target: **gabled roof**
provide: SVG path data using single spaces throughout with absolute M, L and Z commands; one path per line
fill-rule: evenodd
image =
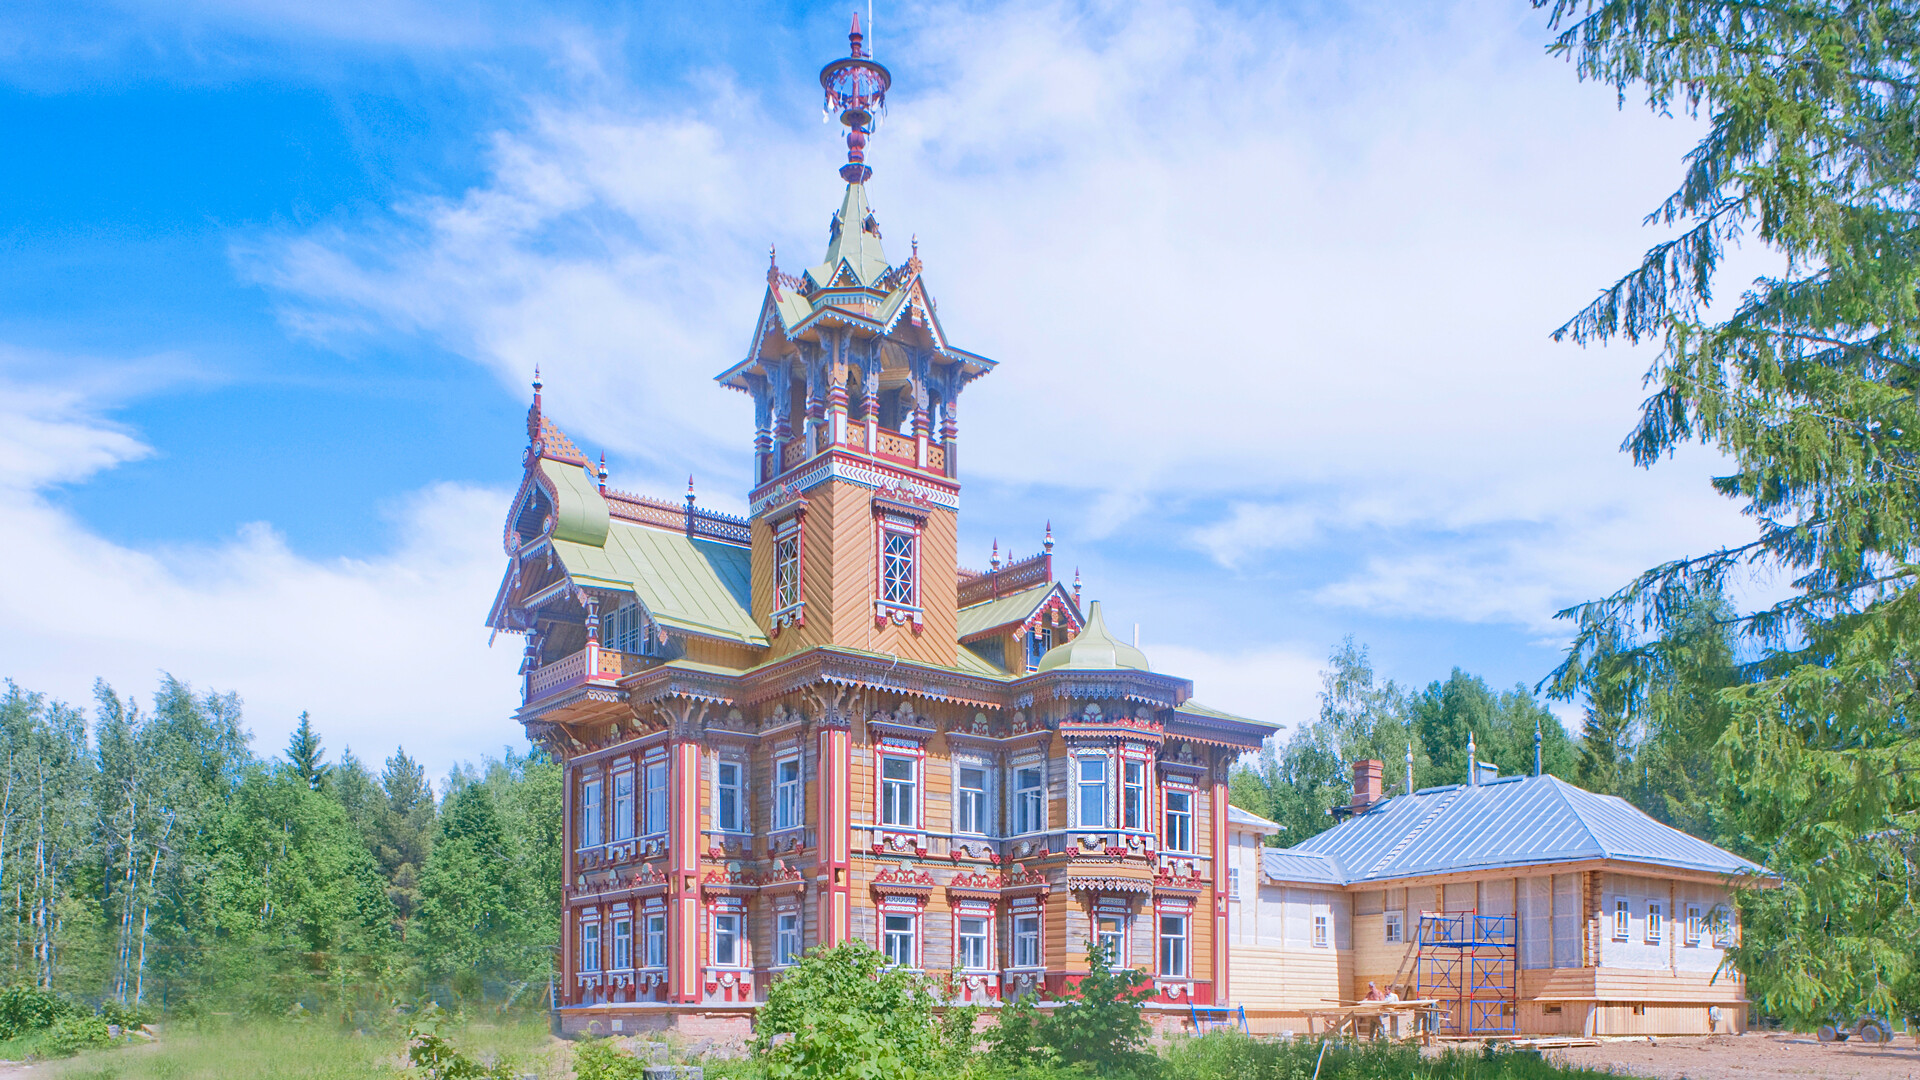
M 1285 830 L 1285 826 L 1262 817 L 1237 806 L 1230 804 L 1228 808 L 1228 823 L 1231 828 L 1238 828 L 1249 831 L 1255 831 L 1265 835 L 1274 835 Z
M 604 547 L 556 539 L 552 546 L 575 585 L 632 591 L 655 621 L 668 628 L 759 645 L 768 643 L 750 614 L 750 549 L 686 535 L 682 532 L 615 521 L 607 531 Z
M 998 628 L 1025 623 L 1059 585 L 1055 584 L 1043 584 L 1005 596 L 960 608 L 957 614 L 957 635 L 962 641 Z
M 1325 856 L 1296 849 L 1267 850 L 1262 856 L 1262 874 L 1267 881 L 1295 884 L 1316 884 L 1345 885 L 1337 863 Z
M 1620 798 L 1592 793 L 1550 775 L 1503 778 L 1474 786 L 1461 785 L 1429 789 L 1384 801 L 1281 854 L 1327 859 L 1346 885 L 1454 872 L 1591 860 L 1607 860 L 1725 875 L 1768 875 L 1766 868 L 1657 821 Z

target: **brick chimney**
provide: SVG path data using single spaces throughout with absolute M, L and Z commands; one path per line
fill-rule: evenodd
M 1353 762 L 1352 768 L 1352 792 L 1351 808 L 1355 813 L 1362 812 L 1382 798 L 1383 761 L 1370 759 Z

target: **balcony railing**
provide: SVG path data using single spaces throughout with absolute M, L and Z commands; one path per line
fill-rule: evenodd
M 610 681 L 641 670 L 642 657 L 602 647 L 591 650 L 585 648 L 535 670 L 529 677 L 526 698 L 530 702 L 589 681 Z M 588 662 L 589 653 L 596 654 L 593 669 L 589 673 Z

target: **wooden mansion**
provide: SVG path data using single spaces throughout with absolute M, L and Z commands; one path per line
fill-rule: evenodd
M 771 981 L 812 946 L 857 939 L 944 981 L 953 1000 L 990 1003 L 1018 992 L 1055 996 L 1086 966 L 1089 941 L 1107 942 L 1124 964 L 1148 968 L 1164 1006 L 1229 1000 L 1227 768 L 1273 729 L 1196 704 L 1190 681 L 1157 671 L 1054 575 L 1051 531 L 1040 554 L 978 572 L 956 568 L 960 483 L 957 407 L 962 391 L 996 365 L 951 343 L 914 254 L 890 264 L 868 198 L 864 148 L 890 77 L 864 53 L 856 20 L 850 54 L 821 72 L 828 103 L 849 128 L 845 192 L 820 263 L 792 276 L 772 266 L 745 356 L 717 380 L 752 397 L 756 417 L 748 517 L 617 491 L 543 411 L 536 379 L 523 477 L 504 529 L 508 568 L 488 620 L 497 631 L 525 635 L 521 719 L 530 737 L 564 762 L 566 835 L 558 1021 L 565 1032 L 690 1028 L 744 1034 Z

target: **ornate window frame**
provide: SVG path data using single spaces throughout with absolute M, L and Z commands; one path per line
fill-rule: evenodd
M 778 753 L 773 763 L 774 796 L 772 810 L 771 832 L 778 833 L 800 829 L 805 826 L 807 786 L 802 749 L 797 746 Z M 793 775 L 791 781 L 782 777 L 782 769 L 792 766 Z
M 875 932 L 876 936 L 875 947 L 893 963 L 898 962 L 889 948 L 889 918 L 907 918 L 911 920 L 909 937 L 913 963 L 902 967 L 909 971 L 923 971 L 924 967 L 925 899 L 902 896 L 885 896 L 876 906 Z
M 583 852 L 602 847 L 607 843 L 606 832 L 605 790 L 607 777 L 606 770 L 594 765 L 582 769 L 575 779 L 575 852 Z
M 805 530 L 806 504 L 799 502 L 783 515 L 771 521 L 772 569 L 769 602 L 769 633 L 775 637 L 786 626 L 804 626 L 805 606 Z M 783 569 L 791 566 L 790 590 L 783 589 Z
M 999 837 L 1002 833 L 995 818 L 997 769 L 991 757 L 983 754 L 962 752 L 951 757 L 952 777 L 951 830 L 954 834 L 973 837 Z M 977 809 L 977 818 L 972 829 L 964 828 L 962 810 L 965 793 L 976 790 L 980 793 Z M 967 770 L 980 773 L 980 788 L 964 788 L 962 777 Z
M 929 514 L 929 509 L 894 499 L 875 496 L 873 502 L 874 524 L 874 615 L 876 628 L 891 622 L 897 625 L 911 625 L 915 632 L 922 630 L 924 610 L 922 603 L 923 565 L 921 540 Z M 909 580 L 903 593 L 889 596 L 888 579 L 889 539 L 904 541 Z
M 1050 759 L 1043 749 L 1014 754 L 1009 761 L 1007 769 L 1007 835 L 1012 836 L 1030 836 L 1048 832 L 1049 800 L 1048 795 Z M 1020 828 L 1023 804 L 1029 792 L 1037 794 L 1032 802 L 1037 804 L 1037 813 L 1033 817 L 1030 828 Z M 1019 783 L 1020 773 L 1029 769 L 1038 770 L 1039 782 L 1038 787 L 1021 787 Z
M 743 753 L 715 750 L 708 750 L 708 756 L 712 763 L 709 775 L 712 786 L 710 828 L 711 832 L 732 836 L 748 835 L 753 831 L 752 808 L 749 796 L 751 762 Z M 736 770 L 737 783 L 734 787 L 736 819 L 730 827 L 722 821 L 722 767 L 731 767 Z

